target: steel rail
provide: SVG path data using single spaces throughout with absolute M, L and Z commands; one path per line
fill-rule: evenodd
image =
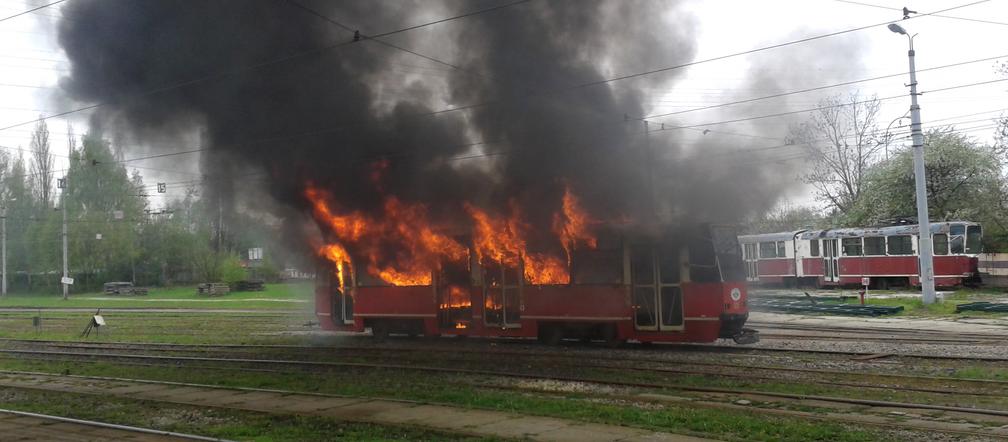
M 91 426 L 95 427 L 164 436 L 201 441 L 231 442 L 231 440 L 176 432 L 109 423 L 43 414 L 28 412 L 6 409 L 0 409 L 0 414 L 6 414 L 74 424 Z

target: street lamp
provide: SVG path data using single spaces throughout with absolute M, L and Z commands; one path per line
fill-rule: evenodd
M 924 155 L 924 141 L 921 127 L 920 108 L 917 102 L 917 85 L 915 67 L 915 52 L 913 48 L 913 39 L 917 34 L 911 35 L 903 28 L 897 24 L 893 23 L 888 25 L 888 29 L 895 33 L 908 36 L 909 48 L 908 54 L 909 62 L 911 108 L 911 128 L 918 222 L 919 228 L 920 281 L 922 289 L 922 299 L 924 304 L 932 304 L 936 300 L 933 264 L 933 241 L 931 237 L 927 200 Z

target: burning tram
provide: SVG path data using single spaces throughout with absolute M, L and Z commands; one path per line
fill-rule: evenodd
M 591 249 L 575 250 L 561 268 L 549 270 L 568 276 L 562 280 L 534 272 L 546 268 L 534 254 L 520 254 L 513 260 L 480 252 L 480 234 L 472 235 L 465 259 L 441 261 L 424 276 L 399 286 L 392 283 L 378 271 L 351 271 L 353 258 L 334 269 L 331 259 L 321 264 L 332 271 L 319 271 L 315 308 L 323 329 L 361 331 L 370 328 L 377 338 L 392 333 L 433 336 L 444 335 L 531 338 L 554 344 L 565 338 L 593 339 L 615 344 L 630 340 L 645 342 L 709 342 L 721 338 L 733 338 L 740 343 L 756 342 L 756 334 L 743 327 L 748 316 L 744 271 L 734 229 L 726 226 L 704 226 L 687 229 L 665 229 L 649 235 L 631 234 L 614 230 L 596 235 Z
M 863 285 L 865 277 L 872 288 L 886 289 L 891 286 L 919 286 L 919 245 L 920 237 L 918 224 L 872 228 L 844 228 L 824 230 L 811 230 L 739 236 L 748 281 L 755 284 L 837 286 Z M 954 287 L 979 282 L 978 259 L 982 246 L 982 228 L 978 223 L 966 221 L 930 223 L 930 235 L 933 246 L 935 286 Z

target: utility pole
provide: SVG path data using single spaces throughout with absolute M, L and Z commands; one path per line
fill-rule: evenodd
M 5 297 L 8 291 L 7 264 L 7 248 L 6 246 L 7 232 L 6 228 L 7 224 L 7 204 L 5 201 L 2 211 L 2 229 L 2 233 L 0 233 L 0 242 L 2 242 L 2 255 L 0 255 L 0 261 L 2 261 L 2 286 L 0 295 Z
M 921 126 L 920 108 L 917 101 L 917 85 L 915 69 L 915 52 L 913 46 L 913 39 L 916 34 L 908 35 L 907 31 L 897 24 L 893 23 L 887 27 L 892 31 L 899 34 L 908 36 L 909 44 L 908 58 L 909 58 L 910 89 L 911 105 L 910 109 L 911 119 L 911 129 L 918 223 L 919 229 L 918 236 L 919 240 L 920 268 L 919 277 L 922 289 L 922 300 L 925 305 L 932 304 L 936 301 L 936 297 L 933 264 L 933 240 L 931 236 L 927 199 L 924 152 L 924 139 Z
M 62 240 L 63 262 L 63 277 L 61 281 L 63 290 L 63 299 L 68 300 L 68 289 L 69 285 L 67 282 L 68 276 L 68 254 L 67 219 L 67 212 L 66 208 L 67 204 L 65 192 L 66 192 L 65 187 L 61 195 L 62 216 L 63 220 L 62 225 Z

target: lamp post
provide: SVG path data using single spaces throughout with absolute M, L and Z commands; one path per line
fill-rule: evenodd
M 927 200 L 924 154 L 924 141 L 921 127 L 920 108 L 917 102 L 917 85 L 915 67 L 915 52 L 913 46 L 913 39 L 916 35 L 909 35 L 906 30 L 897 24 L 893 23 L 888 25 L 888 29 L 895 33 L 908 36 L 909 48 L 908 54 L 909 62 L 911 108 L 910 109 L 911 121 L 911 128 L 918 222 L 919 228 L 919 245 L 920 267 L 919 277 L 922 289 L 922 299 L 924 304 L 933 304 L 936 299 L 933 265 L 933 241 L 931 236 Z

